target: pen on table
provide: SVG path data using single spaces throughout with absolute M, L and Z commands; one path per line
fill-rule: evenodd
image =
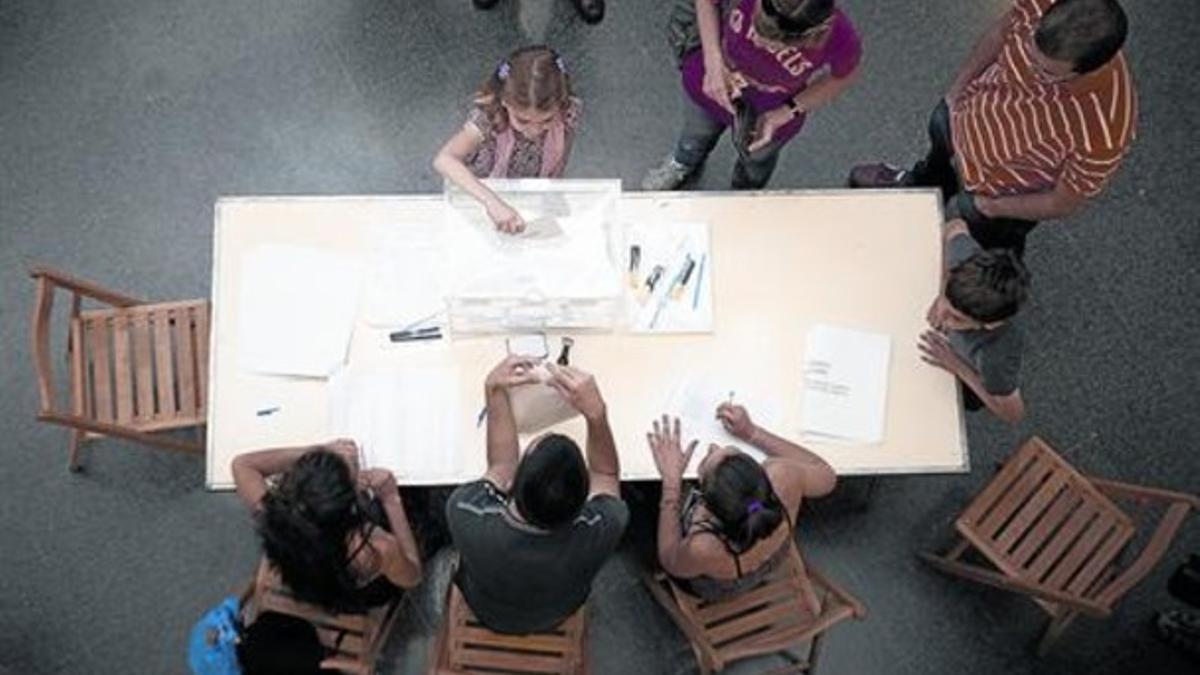
M 272 407 L 263 408 L 256 411 L 256 416 L 261 417 L 272 415 L 280 410 L 280 406 L 270 406 Z
M 701 290 L 707 255 L 702 255 L 697 273 L 697 277 L 695 286 L 693 290 L 693 299 L 692 306 L 694 312 L 697 309 Z
M 396 331 L 389 334 L 389 338 L 392 342 L 411 341 L 419 340 L 440 339 L 442 336 L 440 327 L 433 326 L 414 330 L 408 330 Z
M 641 254 L 641 247 L 638 245 L 632 245 L 630 248 L 630 256 L 628 270 L 628 280 L 630 287 L 636 290 L 638 286 L 637 277 L 640 266 Z
M 677 300 L 682 296 L 684 289 L 688 283 L 696 266 L 696 262 L 689 253 L 687 254 L 669 290 L 669 293 L 672 300 Z
M 731 391 L 729 391 L 728 399 L 727 403 L 732 406 L 734 402 L 735 393 L 732 389 Z
M 481 408 L 481 409 L 477 417 L 476 427 L 481 426 L 487 415 L 487 407 L 485 406 Z

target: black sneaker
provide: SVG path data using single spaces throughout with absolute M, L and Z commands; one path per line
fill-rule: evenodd
M 586 24 L 597 24 L 601 22 L 605 14 L 605 0 L 572 0 L 580 16 Z

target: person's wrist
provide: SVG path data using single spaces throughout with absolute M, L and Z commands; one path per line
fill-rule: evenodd
M 600 423 L 606 420 L 607 413 L 605 404 L 602 403 L 596 406 L 590 407 L 588 411 L 583 413 L 585 420 L 591 423 Z
M 790 120 L 799 117 L 806 112 L 806 108 L 794 98 L 790 98 L 785 101 L 784 106 L 783 106 Z

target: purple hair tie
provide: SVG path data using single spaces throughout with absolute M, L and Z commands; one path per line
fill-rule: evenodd
M 501 62 L 496 71 L 497 78 L 502 81 L 506 80 L 509 76 L 511 69 L 511 64 L 506 60 Z
M 764 503 L 760 500 L 753 500 L 748 504 L 747 509 L 747 514 L 751 515 L 764 509 Z
M 566 74 L 567 70 L 565 62 L 561 56 L 555 55 L 555 63 L 557 67 L 560 72 Z

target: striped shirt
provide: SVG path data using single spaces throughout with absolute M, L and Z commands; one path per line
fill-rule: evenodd
M 1135 135 L 1137 103 L 1131 75 L 1123 53 L 1091 73 L 1062 82 L 1045 83 L 1030 52 L 1034 47 L 1033 37 L 1041 17 L 1055 0 L 1015 0 L 998 59 L 973 79 L 951 106 L 951 126 L 960 175 L 967 190 L 992 197 L 1052 190 L 1060 182 L 1076 194 L 1089 197 L 1098 194 L 1119 165 Z

